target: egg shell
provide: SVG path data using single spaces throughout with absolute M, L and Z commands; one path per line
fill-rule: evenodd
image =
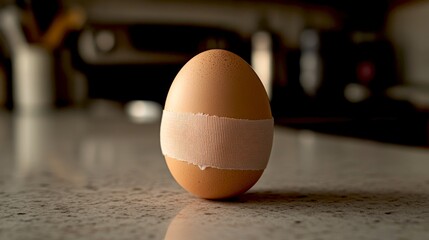
M 249 64 L 235 54 L 225 50 L 214 49 L 199 54 L 187 62 L 179 72 L 171 85 L 164 108 L 167 111 L 189 113 L 203 113 L 212 116 L 255 120 L 268 119 L 272 118 L 268 96 L 260 80 Z M 212 168 L 201 170 L 198 166 L 166 156 L 166 163 L 172 175 L 181 186 L 191 193 L 202 198 L 213 199 L 229 198 L 245 192 L 255 184 L 262 174 L 264 170 L 236 170 Z M 246 161 L 246 159 L 237 159 L 237 161 Z

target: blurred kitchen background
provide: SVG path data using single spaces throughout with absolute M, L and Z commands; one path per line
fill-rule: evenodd
M 0 3 L 0 108 L 7 112 L 18 113 L 39 112 L 68 109 L 96 109 L 103 111 L 103 107 L 119 109 L 136 121 L 158 119 L 170 85 L 178 71 L 191 57 L 207 49 L 220 48 L 235 52 L 251 64 L 262 80 L 271 100 L 273 115 L 278 125 L 399 144 L 429 147 L 429 26 L 429 1 L 383 0 L 372 1 L 368 0 L 337 1 L 333 0 L 305 0 L 235 1 L 231 0 L 181 1 L 94 0 L 86 1 L 30 0 L 4 1 Z

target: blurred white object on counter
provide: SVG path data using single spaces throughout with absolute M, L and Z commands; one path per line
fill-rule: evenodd
M 31 112 L 46 111 L 52 109 L 54 104 L 54 90 L 53 67 L 53 57 L 50 52 L 46 49 L 36 45 L 23 45 L 16 48 L 16 50 L 12 58 L 13 64 L 13 83 L 14 81 L 13 91 L 14 105 L 16 110 L 20 112 Z

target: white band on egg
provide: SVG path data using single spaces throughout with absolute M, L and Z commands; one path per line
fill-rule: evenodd
M 193 164 L 198 166 L 202 169 L 209 167 L 221 169 L 242 170 L 261 170 L 265 169 L 268 162 L 271 150 L 273 138 L 273 127 L 274 123 L 273 119 L 253 120 L 228 118 L 224 117 L 212 116 L 205 114 L 182 113 L 166 111 L 164 109 L 162 118 L 160 135 L 161 139 L 161 147 L 162 153 L 166 156 Z

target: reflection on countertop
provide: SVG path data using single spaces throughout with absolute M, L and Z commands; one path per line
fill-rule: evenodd
M 15 115 L 0 112 L 0 239 L 7 239 L 171 239 L 311 239 L 423 239 L 429 235 L 429 150 L 422 148 L 407 147 L 326 135 L 277 127 L 272 154 L 267 170 L 257 185 L 244 195 L 228 201 L 209 201 L 196 198 L 185 192 L 177 185 L 169 174 L 159 147 L 159 122 L 137 124 L 120 114 L 99 115 L 81 111 L 63 111 L 44 115 Z

